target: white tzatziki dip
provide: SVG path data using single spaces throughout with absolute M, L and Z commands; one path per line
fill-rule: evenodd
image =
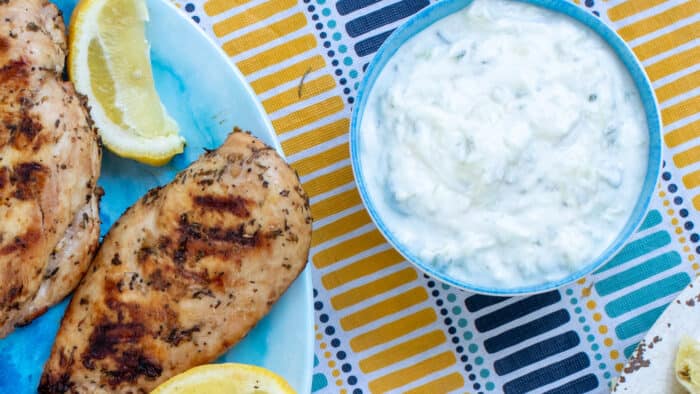
M 369 198 L 385 224 L 406 251 L 449 276 L 473 285 L 514 288 L 562 279 L 597 258 L 614 241 L 628 220 L 645 178 L 648 154 L 648 131 L 643 106 L 630 75 L 612 49 L 594 32 L 569 17 L 531 5 L 509 0 L 476 0 L 472 5 L 433 24 L 403 45 L 386 65 L 371 91 L 360 127 L 361 169 L 366 179 Z

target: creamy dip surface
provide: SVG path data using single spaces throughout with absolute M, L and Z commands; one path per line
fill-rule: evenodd
M 648 131 L 643 107 L 631 77 L 611 48 L 591 30 L 569 17 L 532 5 L 506 0 L 476 0 L 472 5 L 431 25 L 400 48 L 383 70 L 371 91 L 360 127 L 361 165 L 370 199 L 386 225 L 405 250 L 449 276 L 477 286 L 511 288 L 562 279 L 596 258 L 612 243 L 627 222 L 641 190 L 646 172 L 648 152 Z

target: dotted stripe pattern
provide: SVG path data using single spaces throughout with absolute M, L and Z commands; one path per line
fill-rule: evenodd
M 610 263 L 592 277 L 580 282 L 579 286 L 571 289 L 584 303 L 585 318 L 590 322 L 589 329 L 598 335 L 596 342 L 605 349 L 615 372 L 619 373 L 624 367 L 624 360 L 631 355 L 636 345 L 678 292 L 687 285 L 696 274 L 699 267 L 697 262 L 698 250 L 693 246 L 700 240 L 700 236 L 695 232 L 695 223 L 688 218 L 692 209 L 685 205 L 686 200 L 678 194 L 679 190 L 669 171 L 663 171 L 657 198 L 646 220 L 652 219 L 653 225 L 643 228 L 631 240 L 630 244 L 640 243 L 636 250 L 650 250 L 645 254 L 638 256 L 626 256 L 623 263 L 617 264 L 621 259 L 613 260 L 614 267 L 608 269 Z M 674 231 L 666 231 L 669 227 Z
M 181 3 L 181 7 L 220 43 L 244 73 L 271 116 L 286 153 L 311 195 L 316 222 L 312 256 L 314 271 L 317 346 L 313 391 L 327 393 L 403 392 L 418 393 L 453 392 L 603 392 L 614 375 L 623 368 L 623 360 L 676 291 L 697 269 L 697 244 L 700 238 L 694 231 L 696 200 L 688 172 L 679 171 L 679 163 L 695 156 L 691 152 L 669 161 L 645 225 L 631 240 L 630 256 L 617 256 L 608 263 L 614 266 L 543 298 L 498 299 L 468 294 L 433 281 L 417 272 L 385 244 L 362 208 L 353 183 L 347 155 L 348 117 L 364 68 L 375 50 L 401 21 L 429 4 L 424 1 L 341 0 L 332 5 L 324 0 L 208 0 Z M 696 14 L 688 1 L 626 0 L 628 1 L 573 1 L 617 28 L 630 42 L 651 75 L 661 75 L 667 65 L 655 51 L 671 50 L 679 45 L 689 50 L 697 43 Z M 654 81 L 661 101 L 668 107 L 693 95 L 693 90 L 682 90 L 696 77 L 692 68 Z M 695 134 L 692 115 L 667 127 L 666 144 L 670 152 L 686 152 Z M 531 302 L 531 308 L 513 320 L 511 306 Z M 664 121 L 688 113 L 688 109 L 666 111 Z M 670 21 L 684 19 L 679 25 L 653 18 L 661 12 Z M 638 295 L 646 296 L 632 306 L 625 301 Z M 674 16 L 676 5 L 688 12 Z M 642 241 L 653 234 L 661 234 L 651 242 Z M 647 276 L 633 273 L 646 269 Z
M 598 379 L 591 372 L 591 362 L 579 336 L 580 328 L 572 327 L 573 322 L 559 291 L 552 291 L 528 297 L 504 298 L 473 295 L 466 297 L 465 303 L 473 318 L 478 342 L 484 345 L 481 353 L 498 377 L 505 393 L 521 393 L 536 389 L 544 391 L 551 390 L 555 391 L 569 389 L 582 393 L 599 387 Z
M 622 37 L 629 41 L 634 52 L 642 62 L 654 86 L 661 108 L 662 119 L 665 127 L 665 142 L 668 149 L 668 166 L 674 168 L 670 171 L 679 175 L 679 182 L 683 184 L 696 211 L 700 206 L 700 166 L 700 139 L 700 68 L 700 3 L 693 0 L 663 2 L 655 0 L 646 1 L 634 0 L 613 2 L 606 12 L 611 23 Z

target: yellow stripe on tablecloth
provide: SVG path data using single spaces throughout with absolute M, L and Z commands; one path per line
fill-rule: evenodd
M 315 145 L 319 145 L 346 134 L 349 130 L 350 123 L 348 118 L 344 118 L 288 139 L 281 143 L 284 151 L 288 155 L 293 155 L 308 149 Z
M 424 394 L 445 393 L 450 392 L 459 388 L 463 387 L 465 383 L 462 375 L 456 372 L 441 377 L 437 379 L 407 391 L 403 394 Z
M 345 331 L 352 331 L 387 316 L 394 314 L 412 306 L 425 302 L 429 298 L 426 290 L 422 287 L 416 287 L 405 292 L 382 300 L 370 306 L 343 317 L 340 320 L 340 324 Z
M 316 79 L 310 80 L 306 80 L 303 84 L 287 90 L 265 100 L 261 103 L 268 113 L 272 113 L 298 102 L 302 101 L 328 91 L 332 89 L 336 86 L 336 82 L 334 78 L 326 74 Z
M 700 186 L 700 171 L 695 171 L 690 173 L 683 176 L 682 178 L 683 182 L 686 187 L 686 188 L 691 189 Z
M 304 176 L 338 162 L 349 158 L 349 144 L 346 142 L 316 154 L 294 162 L 294 167 L 301 176 Z
M 341 310 L 359 303 L 377 295 L 382 294 L 416 280 L 418 275 L 415 269 L 410 266 L 399 271 L 390 274 L 375 280 L 356 287 L 332 297 L 330 302 L 336 310 Z
M 434 323 L 438 320 L 435 311 L 431 308 L 426 308 L 417 312 L 395 320 L 372 330 L 366 332 L 351 339 L 350 344 L 351 349 L 355 352 L 360 352 L 380 345 L 389 342 Z
M 447 339 L 444 332 L 439 330 L 435 330 L 386 349 L 363 360 L 360 360 L 360 369 L 365 373 L 374 372 L 386 367 L 427 351 L 444 343 Z
M 617 21 L 627 17 L 631 16 L 658 5 L 662 4 L 667 0 L 628 0 L 608 9 L 607 14 L 611 21 Z
M 314 247 L 330 240 L 338 237 L 371 223 L 371 219 L 365 210 L 360 210 L 360 211 L 353 213 L 324 226 L 314 230 L 312 234 L 311 246 Z
M 376 273 L 387 268 L 391 267 L 404 261 L 403 257 L 393 249 L 389 249 L 364 258 L 322 276 L 321 281 L 325 288 L 331 290 L 350 282 Z
M 639 59 L 641 61 L 671 50 L 679 46 L 698 38 L 700 35 L 700 21 L 699 21 L 681 27 L 677 29 L 648 41 L 633 48 L 634 52 Z
M 700 62 L 700 46 L 697 46 L 673 55 L 660 61 L 645 67 L 645 68 L 650 80 L 653 82 L 667 76 L 692 66 Z
M 700 12 L 700 1 L 696 0 L 690 0 L 686 2 L 662 12 L 625 26 L 618 30 L 619 35 L 627 41 L 630 41 L 663 28 Z
M 303 185 L 306 192 L 313 197 L 327 192 L 348 183 L 352 182 L 354 178 L 353 177 L 352 169 L 349 165 L 327 174 L 325 174 L 306 182 Z
M 306 18 L 302 13 L 297 13 L 288 17 L 250 32 L 224 43 L 222 47 L 229 56 L 235 56 L 241 53 L 255 48 L 272 41 L 280 37 L 299 30 L 308 24 Z
M 666 134 L 664 138 L 667 145 L 672 148 L 682 144 L 696 138 L 700 137 L 700 119 L 690 123 L 670 132 Z
M 694 209 L 700 210 L 700 195 L 697 195 L 699 196 L 695 196 L 692 200 L 693 200 L 693 206 L 696 208 Z
M 674 155 L 673 160 L 675 164 L 678 168 L 682 168 L 694 163 L 700 161 L 700 144 L 699 146 L 695 146 L 689 149 Z
M 262 52 L 254 56 L 238 62 L 237 66 L 242 73 L 246 75 L 256 72 L 282 62 L 283 61 L 308 51 L 316 47 L 316 39 L 310 34 L 308 34 L 289 41 L 285 43 Z
M 670 99 L 683 94 L 700 86 L 700 70 L 690 73 L 656 89 L 656 95 L 659 102 L 664 102 Z
M 311 123 L 344 110 L 344 104 L 341 98 L 337 96 L 333 96 L 321 102 L 309 106 L 272 121 L 274 127 L 278 134 L 282 134 L 302 127 L 307 124 Z
M 700 106 L 700 95 L 688 99 L 666 108 L 661 111 L 662 120 L 665 125 L 668 125 L 692 115 L 697 113 Z
M 257 94 L 260 94 L 270 90 L 278 86 L 293 80 L 300 80 L 304 74 L 309 73 L 324 68 L 327 64 L 321 55 L 316 55 L 270 74 L 263 76 L 256 80 L 251 82 L 250 85 Z
M 204 10 L 206 14 L 210 16 L 214 16 L 241 5 L 248 3 L 251 0 L 210 0 L 204 3 Z
M 354 188 L 327 198 L 311 205 L 311 209 L 312 217 L 317 221 L 324 219 L 330 216 L 341 212 L 354 206 L 361 204 L 361 199 L 357 189 Z
M 397 363 L 406 359 L 428 351 L 446 342 L 446 337 L 443 331 L 439 330 L 435 330 L 388 348 L 378 353 L 364 359 L 359 362 L 360 369 L 365 373 L 370 373 Z M 437 391 L 432 392 L 437 394 Z
M 378 246 L 386 242 L 382 235 L 376 229 L 369 232 L 342 242 L 334 246 L 319 252 L 314 255 L 312 259 L 316 267 L 320 269 L 328 267 L 342 260 L 344 260 L 371 248 Z
M 453 352 L 445 352 L 419 362 L 413 365 L 390 373 L 380 378 L 370 381 L 368 385 L 371 392 L 382 393 L 405 385 L 409 383 L 456 364 L 456 358 Z
M 217 37 L 222 37 L 235 31 L 258 22 L 293 7 L 297 4 L 297 0 L 269 0 L 225 19 L 224 20 L 213 24 L 212 29 Z

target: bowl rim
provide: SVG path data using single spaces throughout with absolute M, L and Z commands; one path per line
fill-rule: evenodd
M 644 109 L 649 137 L 646 175 L 634 207 L 622 229 L 606 249 L 586 264 L 561 279 L 530 285 L 514 287 L 497 287 L 474 284 L 454 278 L 426 263 L 416 256 L 396 238 L 383 221 L 375 207 L 368 192 L 361 164 L 360 126 L 366 105 L 374 84 L 385 66 L 397 50 L 414 36 L 434 23 L 471 5 L 474 0 L 442 0 L 428 6 L 411 17 L 395 30 L 383 43 L 369 64 L 359 88 L 351 118 L 349 142 L 352 169 L 362 202 L 380 232 L 394 249 L 420 270 L 443 283 L 465 290 L 481 294 L 507 296 L 525 295 L 546 292 L 571 283 L 595 271 L 611 259 L 626 243 L 645 218 L 657 184 L 662 165 L 661 118 L 659 106 L 652 86 L 640 62 L 626 43 L 617 33 L 598 18 L 571 3 L 558 0 L 510 0 L 529 4 L 562 14 L 587 27 L 604 40 L 622 62 L 637 88 Z

